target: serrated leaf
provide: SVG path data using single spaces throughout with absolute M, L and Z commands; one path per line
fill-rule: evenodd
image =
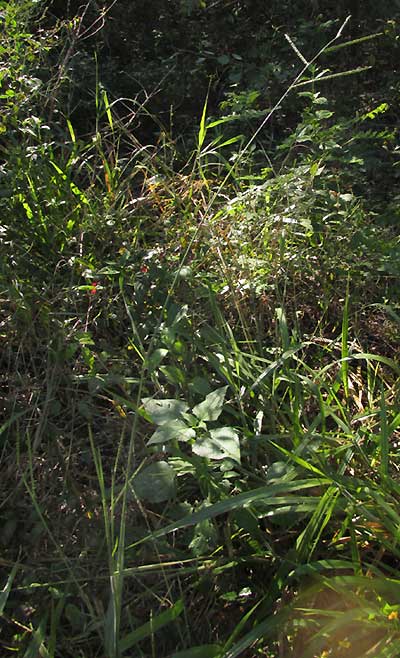
M 152 503 L 156 503 L 163 502 L 171 498 L 175 495 L 175 475 L 174 471 L 168 463 L 164 461 L 160 461 L 154 463 L 143 469 L 139 473 L 132 481 L 132 486 L 139 499 L 144 499 Z
M 240 463 L 240 444 L 238 435 L 232 428 L 226 427 L 225 427 L 210 431 L 208 436 L 200 438 L 196 441 L 192 448 L 194 453 L 200 456 L 216 460 L 228 458 Z
M 222 411 L 228 386 L 224 386 L 224 387 L 217 389 L 206 396 L 203 402 L 195 406 L 192 410 L 199 420 L 208 421 L 214 421 L 218 419 Z
M 188 441 L 196 437 L 195 431 L 186 425 L 183 421 L 178 420 L 174 420 L 164 424 L 157 429 L 150 438 L 147 445 L 151 445 L 163 443 L 173 440 L 184 441 Z
M 158 400 L 151 398 L 144 398 L 142 401 L 145 410 L 153 422 L 158 425 L 162 425 L 168 422 L 178 419 L 181 413 L 185 412 L 190 407 L 184 402 L 179 400 L 171 399 Z

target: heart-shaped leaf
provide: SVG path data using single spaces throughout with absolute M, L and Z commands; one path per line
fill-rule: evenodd
M 147 445 L 151 445 L 165 443 L 172 440 L 184 441 L 188 441 L 196 437 L 195 431 L 186 425 L 183 421 L 178 420 L 174 420 L 166 423 L 157 428 L 157 429 L 150 438 Z
M 224 386 L 224 387 L 217 389 L 206 396 L 204 401 L 194 407 L 192 411 L 200 421 L 214 421 L 218 419 L 222 411 L 228 386 Z
M 189 408 L 187 404 L 181 400 L 169 399 L 159 400 L 151 398 L 144 398 L 142 401 L 146 412 L 154 423 L 158 425 L 162 425 L 170 421 L 178 419 L 181 413 L 185 412 Z
M 175 475 L 174 471 L 168 463 L 164 461 L 160 461 L 152 464 L 140 471 L 138 475 L 133 478 L 132 485 L 134 490 L 138 498 L 147 500 L 152 503 L 157 503 L 165 501 L 171 498 L 175 495 Z
M 193 452 L 197 455 L 211 459 L 218 460 L 229 458 L 240 463 L 240 446 L 239 437 L 235 430 L 228 427 L 224 427 L 209 431 L 209 435 L 198 439 L 193 446 Z

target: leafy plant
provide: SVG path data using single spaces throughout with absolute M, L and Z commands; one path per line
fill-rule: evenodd
M 181 442 L 190 443 L 193 454 L 213 460 L 227 459 L 240 463 L 240 457 L 239 434 L 231 427 L 219 427 L 215 429 L 210 429 L 208 423 L 217 421 L 222 413 L 224 402 L 228 387 L 224 386 L 209 393 L 202 402 L 194 406 L 191 412 L 187 413 L 189 407 L 184 403 L 178 400 L 157 400 L 143 399 L 144 408 L 151 420 L 159 426 L 148 441 L 148 445 L 165 444 L 172 442 Z
M 2 27 L 1 74 L 0 289 L 0 390 L 1 652 L 35 657 L 158 656 L 231 658 L 235 656 L 398 655 L 398 535 L 399 339 L 397 207 L 397 84 L 392 65 L 398 54 L 397 26 L 388 2 L 347 17 L 346 3 L 180 2 L 49 3 L 0 1 Z

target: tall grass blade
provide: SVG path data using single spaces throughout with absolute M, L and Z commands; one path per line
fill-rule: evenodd
M 290 607 L 287 607 L 255 625 L 256 626 L 230 648 L 222 654 L 221 658 L 236 658 L 244 653 L 248 649 L 260 641 L 264 641 L 269 637 L 273 637 L 284 625 L 290 618 L 292 611 Z
M 309 562 L 317 546 L 323 532 L 332 517 L 339 494 L 339 492 L 336 487 L 330 487 L 323 495 L 320 499 L 317 508 L 312 516 L 303 532 L 299 536 L 296 542 L 296 549 L 298 554 L 298 558 L 301 562 L 305 561 Z
M 220 658 L 221 654 L 221 646 L 214 644 L 206 644 L 208 645 L 194 646 L 185 650 L 179 651 L 173 654 L 170 658 Z
M 105 89 L 103 87 L 102 92 L 102 98 L 104 105 L 107 117 L 107 118 L 111 131 L 114 132 L 114 126 L 112 114 L 110 105 L 107 93 Z
M 150 621 L 144 624 L 132 632 L 122 638 L 120 644 L 121 651 L 124 652 L 130 649 L 142 640 L 147 638 L 155 633 L 159 630 L 179 617 L 184 610 L 184 604 L 183 599 L 179 599 L 171 608 L 150 619 Z
M 248 492 L 242 493 L 225 500 L 215 503 L 200 510 L 162 528 L 153 532 L 150 536 L 138 542 L 134 545 L 141 543 L 147 539 L 152 538 L 158 538 L 177 530 L 194 525 L 228 512 L 259 502 L 266 505 L 271 504 L 273 507 L 274 501 L 274 497 L 279 493 L 290 493 L 331 484 L 331 481 L 323 477 L 304 480 L 291 481 L 280 484 L 273 484 L 255 489 Z M 293 498 L 293 505 L 296 506 L 296 495 Z
M 198 136 L 198 151 L 200 152 L 204 142 L 207 131 L 206 122 L 208 99 L 207 97 L 206 99 L 203 108 L 199 129 Z
M 348 402 L 349 394 L 349 365 L 348 361 L 349 353 L 348 339 L 349 325 L 349 278 L 347 284 L 345 302 L 343 312 L 341 339 L 341 355 L 342 361 L 341 370 L 341 374 L 345 398 Z
M 389 453 L 390 445 L 389 441 L 390 435 L 390 427 L 389 427 L 386 403 L 383 387 L 382 386 L 380 405 L 380 432 L 379 436 L 380 450 L 380 472 L 383 482 L 389 476 Z
M 9 575 L 6 583 L 4 587 L 0 592 L 0 616 L 3 615 L 6 604 L 9 597 L 14 579 L 19 566 L 17 561 L 13 566 Z

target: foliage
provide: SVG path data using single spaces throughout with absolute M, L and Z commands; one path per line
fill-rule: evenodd
M 397 4 L 309 2 L 181 2 L 53 3 L 1 1 L 1 111 L 0 342 L 1 593 L 2 653 L 49 657 L 154 656 L 233 658 L 237 656 L 331 657 L 377 655 L 395 658 L 399 652 L 398 567 L 399 307 L 398 168 L 396 79 L 387 63 L 398 57 Z

